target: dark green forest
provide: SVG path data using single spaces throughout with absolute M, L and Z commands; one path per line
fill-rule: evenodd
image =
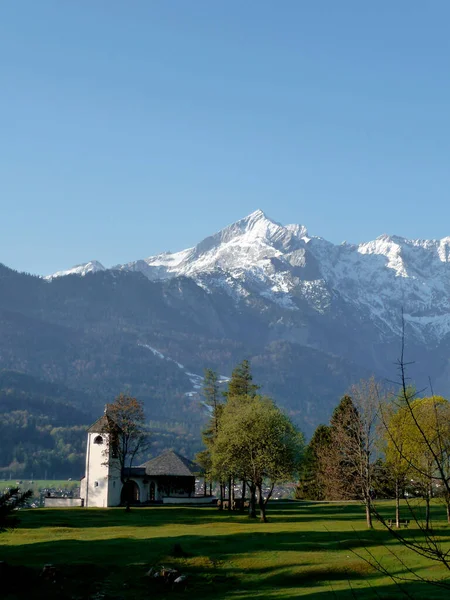
M 80 408 L 75 405 L 86 406 L 88 399 L 81 394 L 77 395 L 63 386 L 50 383 L 28 375 L 3 369 L 0 373 L 0 478 L 10 478 L 49 479 L 80 478 L 84 473 L 86 429 L 98 416 L 94 411 Z M 149 425 L 152 433 L 150 455 L 157 454 L 168 448 L 172 447 L 187 455 L 194 455 L 198 450 L 200 445 L 198 432 L 195 426 L 190 426 L 181 422 L 159 422 L 150 420 Z

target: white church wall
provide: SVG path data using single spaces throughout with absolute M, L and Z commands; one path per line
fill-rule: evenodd
M 110 471 L 109 477 L 108 496 L 108 506 L 112 507 L 119 506 L 121 502 L 121 498 L 122 484 L 120 478 L 120 476 L 114 469 Z
M 80 498 L 84 500 L 85 500 L 86 496 L 86 477 L 83 477 L 80 481 Z
M 88 433 L 86 460 L 85 489 L 85 506 L 90 507 L 108 507 L 109 467 L 107 463 L 108 459 L 108 434 Z M 96 443 L 101 439 L 103 443 Z

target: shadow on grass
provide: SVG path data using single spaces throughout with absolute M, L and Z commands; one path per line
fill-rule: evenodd
M 393 584 L 384 584 L 381 588 L 375 581 L 380 575 L 368 565 L 352 556 L 350 560 L 335 564 L 318 564 L 312 560 L 297 562 L 298 556 L 277 565 L 264 566 L 264 560 L 255 565 L 241 569 L 235 563 L 239 554 L 253 554 L 259 552 L 279 552 L 285 550 L 309 552 L 317 547 L 293 534 L 241 534 L 220 536 L 220 541 L 202 536 L 185 536 L 145 539 L 118 538 L 92 541 L 67 540 L 32 544 L 20 547 L 0 547 L 0 555 L 9 563 L 10 575 L 2 578 L 2 597 L 8 600 L 27 598 L 54 600 L 79 600 L 97 597 L 107 600 L 120 599 L 168 598 L 175 594 L 173 589 L 145 576 L 150 566 L 161 565 L 177 569 L 188 577 L 188 594 L 204 599 L 225 598 L 260 600 L 273 597 L 295 598 L 299 596 L 310 598 L 395 598 L 403 596 L 400 589 Z M 429 586 L 416 583 L 404 585 L 412 597 L 432 599 L 448 597 L 448 593 Z M 45 563 L 55 564 L 57 574 L 54 580 L 48 580 L 39 575 Z M 174 543 L 180 544 L 185 554 L 182 559 L 172 556 Z M 338 547 L 338 540 L 329 540 L 329 551 Z M 362 542 L 350 535 L 349 541 L 356 546 Z
M 0 548 L 2 555 L 11 566 L 11 577 L 3 581 L 3 592 L 15 593 L 14 598 L 29 597 L 30 589 L 29 584 L 33 586 L 33 598 L 61 599 L 88 598 L 94 593 L 115 594 L 120 592 L 121 597 L 137 599 L 151 597 L 165 597 L 170 590 L 144 575 L 152 565 L 163 565 L 177 569 L 188 576 L 189 590 L 202 598 L 225 598 L 240 593 L 252 592 L 253 596 L 263 598 L 267 593 L 276 590 L 288 590 L 305 586 L 320 587 L 326 581 L 346 581 L 350 578 L 354 581 L 374 576 L 369 567 L 353 564 L 342 567 L 319 565 L 309 562 L 298 565 L 295 560 L 279 566 L 262 566 L 240 569 L 234 565 L 237 555 L 261 551 L 310 550 L 306 542 L 296 540 L 294 535 L 284 535 L 281 541 L 275 533 L 262 541 L 259 535 L 225 535 L 218 540 L 197 536 L 179 536 L 171 539 L 161 538 L 141 540 L 125 538 L 90 541 L 69 540 L 30 544 L 29 546 Z M 38 576 L 43 564 L 54 564 L 58 573 L 54 583 Z M 187 557 L 177 558 L 171 554 L 175 542 L 182 547 Z
M 248 519 L 247 513 L 220 511 L 214 507 L 153 506 L 155 507 L 134 507 L 127 513 L 124 508 L 96 509 L 73 508 L 69 509 L 42 509 L 22 511 L 21 516 L 23 526 L 30 529 L 44 527 L 63 527 L 80 528 L 93 527 L 97 528 L 106 527 L 119 527 L 129 525 L 136 527 L 142 527 L 167 525 L 168 521 L 172 523 L 193 524 L 197 525 L 236 521 L 246 523 L 255 521 Z M 282 503 L 269 503 L 267 515 L 270 523 L 310 522 L 315 521 L 352 521 L 364 523 L 364 507 L 360 504 L 341 505 L 337 504 L 326 505 L 294 502 Z
M 282 531 L 274 531 L 263 524 L 257 525 L 243 516 L 219 512 L 215 509 L 197 509 L 193 507 L 167 507 L 137 508 L 128 513 L 121 509 L 50 509 L 21 512 L 21 530 L 49 527 L 51 531 L 43 533 L 49 541 L 40 541 L 35 534 L 21 537 L 23 545 L 0 545 L 0 561 L 5 560 L 15 572 L 8 580 L 10 584 L 0 583 L 0 595 L 8 600 L 13 598 L 82 599 L 102 594 L 105 600 L 156 598 L 170 597 L 174 592 L 144 576 L 150 566 L 163 564 L 175 568 L 188 575 L 189 587 L 187 593 L 202 598 L 262 599 L 275 597 L 294 598 L 300 596 L 310 598 L 401 598 L 403 592 L 392 583 L 379 586 L 379 574 L 363 561 L 356 558 L 350 551 L 396 545 L 395 541 L 385 529 L 353 531 L 352 522 L 364 523 L 361 505 L 320 505 L 319 514 L 313 504 L 293 503 L 285 505 L 273 504 L 269 514 L 271 524 L 311 522 L 311 527 L 294 531 L 284 526 Z M 411 597 L 432 599 L 448 597 L 448 593 L 429 586 L 413 583 L 405 586 Z M 59 574 L 55 583 L 47 581 L 38 575 L 43 566 L 48 563 L 56 565 Z M 318 521 L 350 521 L 346 530 L 328 532 Z M 176 524 L 183 525 L 183 532 L 189 532 L 189 525 L 210 525 L 205 534 L 178 535 Z M 89 539 L 89 528 L 111 528 L 113 532 L 99 531 L 94 534 L 100 537 L 118 535 L 107 539 Z M 239 526 L 241 522 L 244 530 L 229 534 L 220 524 Z M 173 548 L 176 543 L 184 550 L 182 557 L 174 556 Z M 157 529 L 163 526 L 176 525 L 172 530 Z M 249 522 L 252 526 L 252 532 L 243 526 Z M 149 528 L 148 538 L 143 527 Z M 30 596 L 30 583 L 34 589 Z

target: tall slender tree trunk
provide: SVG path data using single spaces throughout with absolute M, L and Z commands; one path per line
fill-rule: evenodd
M 220 503 L 219 510 L 223 511 L 224 495 L 223 486 L 223 482 L 221 481 L 219 482 L 220 496 Z
M 242 500 L 241 509 L 242 513 L 245 509 L 245 502 L 246 486 L 246 482 L 244 479 L 242 482 L 242 489 L 241 496 Z
M 371 505 L 372 505 L 371 475 L 370 454 L 368 450 L 366 450 L 365 455 L 365 460 L 363 478 L 363 493 L 365 497 L 366 521 L 367 526 L 370 530 L 373 528 L 372 519 Z
M 371 507 L 371 503 L 372 501 L 370 495 L 370 491 L 367 496 L 365 504 L 366 514 L 366 523 L 368 528 L 373 528 L 372 518 Z
M 250 518 L 256 518 L 256 486 L 252 483 L 249 485 L 250 489 L 249 511 L 249 513 L 248 514 Z
M 210 480 L 209 485 L 209 496 L 212 497 L 212 480 Z
M 265 523 L 267 522 L 264 497 L 263 496 L 262 489 L 262 485 L 258 485 L 258 501 L 260 513 L 260 521 Z
M 425 529 L 427 530 L 429 529 L 430 519 L 430 492 L 428 488 L 427 490 L 426 495 L 426 499 L 425 518 Z
M 232 508 L 232 479 L 233 478 L 229 477 L 228 482 L 228 511 L 231 512 Z
M 395 512 L 396 528 L 400 528 L 400 489 L 399 482 L 398 478 L 396 478 L 395 485 Z

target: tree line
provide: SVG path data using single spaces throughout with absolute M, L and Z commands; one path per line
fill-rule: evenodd
M 218 374 L 209 368 L 205 372 L 203 391 L 205 403 L 210 412 L 210 419 L 202 434 L 205 449 L 197 455 L 197 461 L 203 468 L 211 483 L 218 482 L 220 496 L 219 509 L 223 510 L 225 497 L 228 491 L 227 506 L 231 511 L 234 504 L 244 510 L 247 491 L 249 496 L 248 507 L 249 517 L 255 518 L 258 505 L 261 521 L 266 522 L 266 507 L 276 484 L 292 480 L 298 473 L 304 448 L 303 437 L 287 415 L 281 411 L 272 399 L 259 393 L 260 387 L 254 383 L 249 361 L 244 359 L 233 371 L 225 392 L 220 390 Z M 234 498 L 234 488 L 239 482 L 241 487 L 240 498 Z
M 440 497 L 445 503 L 450 523 L 450 402 L 438 395 L 419 397 L 414 388 L 406 386 L 395 393 L 386 392 L 380 383 L 372 378 L 353 386 L 349 394 L 344 396 L 334 411 L 328 425 L 319 425 L 307 446 L 296 493 L 296 498 L 315 500 L 361 500 L 366 508 L 367 526 L 372 527 L 372 516 L 379 516 L 373 505 L 373 500 L 380 497 L 395 498 L 395 527 L 400 527 L 400 500 L 419 496 L 425 503 L 424 529 L 430 529 L 430 502 L 432 497 Z

